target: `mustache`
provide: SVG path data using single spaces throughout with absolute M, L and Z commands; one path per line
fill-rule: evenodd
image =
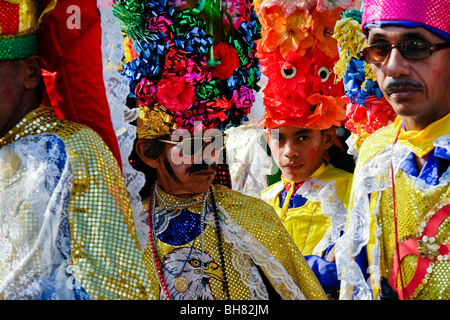
M 396 89 L 406 87 L 423 88 L 423 86 L 419 83 L 413 80 L 409 79 L 402 79 L 398 80 L 394 79 L 393 80 L 389 82 L 389 84 L 385 87 L 384 91 L 388 92 L 392 89 Z
M 216 171 L 217 171 L 217 165 L 216 163 L 208 164 L 204 162 L 203 162 L 199 164 L 194 164 L 186 170 L 186 173 L 192 174 L 199 171 L 202 171 L 210 169 Z

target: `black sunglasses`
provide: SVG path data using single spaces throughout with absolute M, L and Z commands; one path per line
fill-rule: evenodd
M 183 155 L 188 156 L 193 156 L 197 154 L 203 150 L 207 145 L 211 144 L 214 151 L 219 151 L 224 148 L 224 134 L 214 136 L 198 138 L 186 138 L 179 142 L 175 141 L 167 140 L 158 140 L 165 143 L 172 144 L 178 146 Z
M 367 47 L 361 52 L 361 55 L 364 60 L 369 63 L 381 63 L 386 60 L 389 56 L 393 48 L 397 48 L 401 54 L 404 59 L 411 60 L 420 60 L 429 58 L 433 52 L 441 50 L 446 48 L 450 48 L 450 42 L 443 43 L 433 44 L 420 40 L 408 40 L 404 41 L 395 43 L 383 42 L 374 44 Z

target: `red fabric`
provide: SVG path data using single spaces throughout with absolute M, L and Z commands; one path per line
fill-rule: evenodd
M 399 295 L 399 299 L 409 299 L 415 292 L 420 287 L 419 292 L 426 286 L 422 283 L 429 271 L 430 263 L 435 262 L 435 259 L 430 259 L 427 255 L 425 258 L 421 258 L 417 250 L 418 246 L 417 240 L 422 240 L 424 235 L 430 238 L 435 238 L 439 227 L 442 223 L 450 214 L 450 204 L 441 209 L 430 218 L 424 229 L 420 238 L 409 239 L 401 243 L 398 249 L 399 257 L 396 255 L 393 260 L 393 270 L 391 274 L 391 279 L 390 284 Z M 397 288 L 397 278 L 399 274 L 401 262 L 406 255 L 418 255 L 416 270 L 412 278 L 404 288 Z M 445 244 L 440 244 L 438 251 L 439 255 L 444 256 L 450 254 L 450 243 Z
M 19 13 L 20 7 L 20 3 L 11 3 L 4 0 L 0 0 L 0 34 L 5 35 L 13 35 L 18 33 L 19 31 L 20 17 Z
M 43 70 L 44 80 L 46 84 L 47 94 L 44 98 L 44 104 L 53 106 L 59 117 L 89 126 L 99 134 L 111 150 L 121 167 L 120 153 L 116 135 L 113 128 L 103 80 L 102 53 L 101 49 L 102 35 L 100 13 L 97 7 L 97 1 L 76 1 L 76 7 L 80 10 L 73 12 L 70 7 L 75 1 L 59 0 L 54 10 L 47 15 L 43 21 L 39 38 L 40 53 L 44 63 Z M 81 21 L 80 28 L 70 28 L 75 17 Z

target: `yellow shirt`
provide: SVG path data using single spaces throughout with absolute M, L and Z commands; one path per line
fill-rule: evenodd
M 334 214 L 341 216 L 341 220 L 345 221 L 346 213 L 346 209 L 352 178 L 352 174 L 328 164 L 323 163 L 311 176 L 308 180 L 304 182 L 305 191 L 309 192 L 313 186 L 317 189 L 317 194 L 324 185 L 327 185 L 332 194 L 310 197 L 303 206 L 296 208 L 288 208 L 289 202 L 294 192 L 294 183 L 283 178 L 280 182 L 268 187 L 262 194 L 262 198 L 272 206 L 275 210 L 286 228 L 303 255 L 317 254 L 315 248 L 324 237 L 332 224 L 330 216 Z M 321 208 L 321 201 L 329 204 L 334 203 L 333 207 L 339 212 L 330 212 L 326 215 Z M 288 183 L 291 187 L 281 208 L 279 195 Z M 299 192 L 303 191 L 301 186 Z

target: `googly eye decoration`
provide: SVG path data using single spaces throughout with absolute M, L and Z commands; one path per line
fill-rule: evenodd
M 287 69 L 283 68 L 282 67 L 281 72 L 280 70 L 282 76 L 286 79 L 290 79 L 294 78 L 297 73 L 297 68 L 295 66 L 291 66 L 293 67 Z
M 322 79 L 321 82 L 326 82 L 328 79 L 331 73 L 331 72 L 328 68 L 324 67 L 320 67 L 318 70 L 318 74 L 321 78 Z

